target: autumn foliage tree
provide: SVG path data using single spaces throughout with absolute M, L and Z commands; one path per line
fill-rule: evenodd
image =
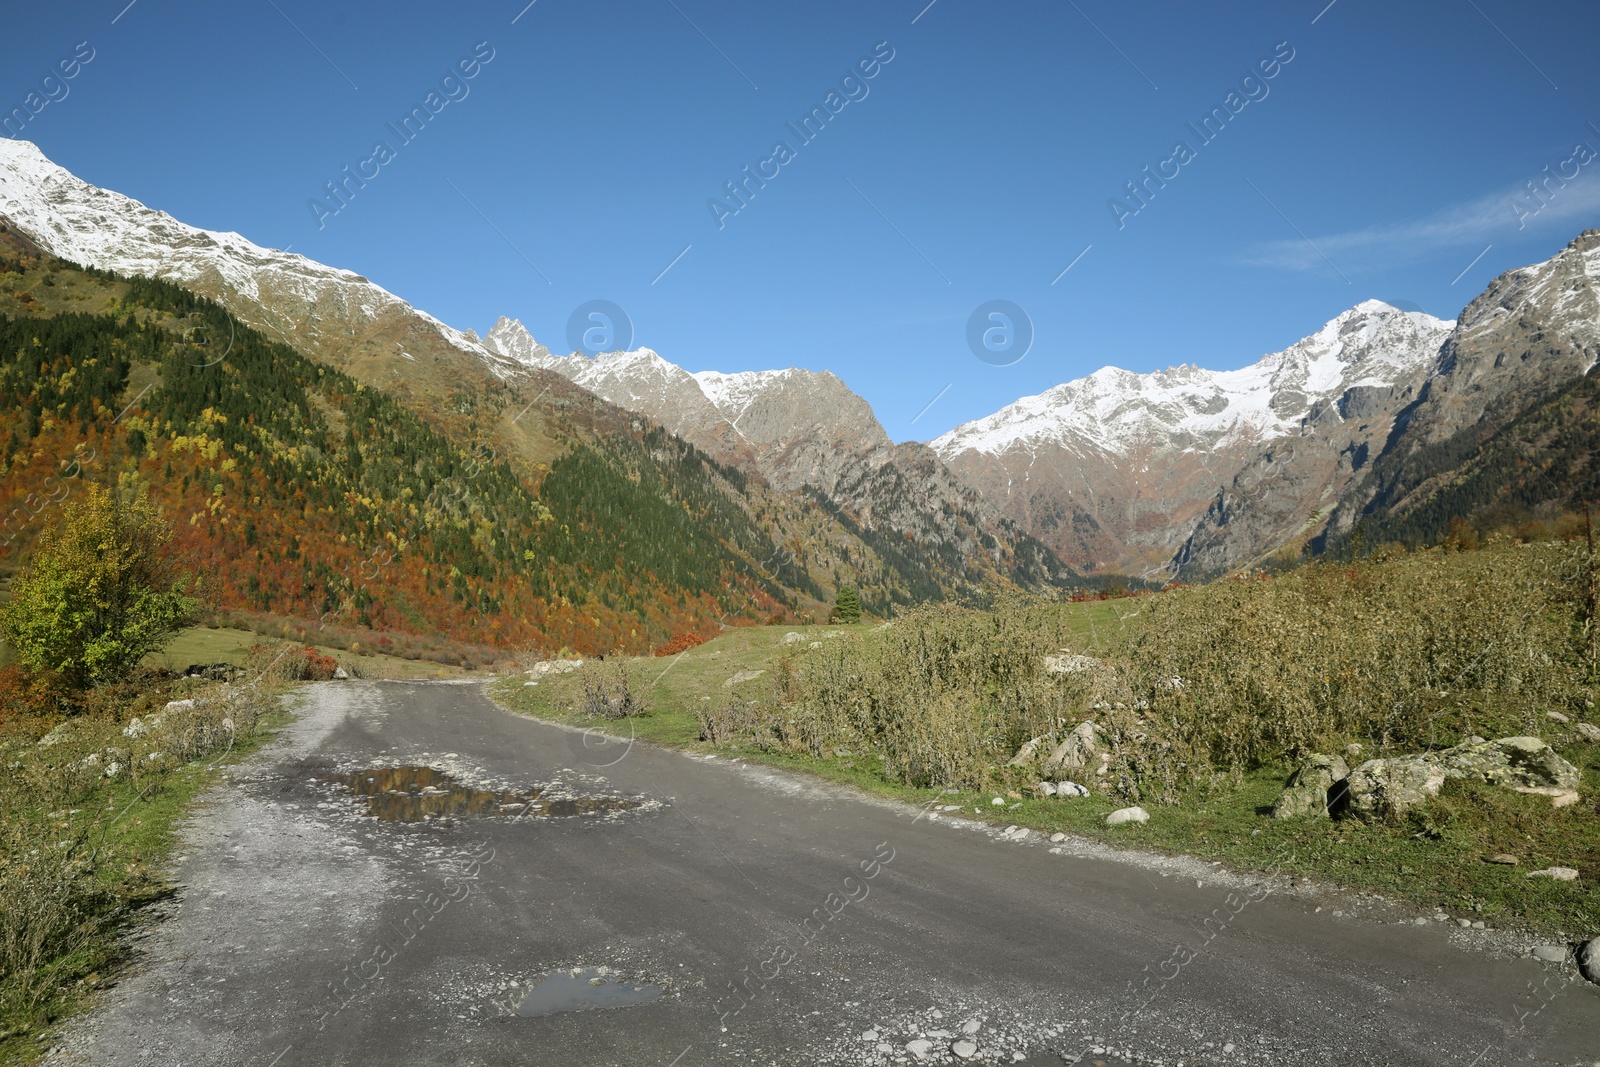
M 197 604 L 187 593 L 188 579 L 178 573 L 166 550 L 174 534 L 159 510 L 145 499 L 123 498 L 99 486 L 90 486 L 81 498 L 65 502 L 60 526 L 42 536 L 30 567 L 14 580 L 11 600 L 0 612 L 0 625 L 18 660 L 31 671 L 55 673 L 80 689 L 116 680 L 129 673 L 147 653 L 160 649 L 174 633 L 192 620 Z

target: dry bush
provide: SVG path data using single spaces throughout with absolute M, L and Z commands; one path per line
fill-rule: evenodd
M 1379 561 L 1307 567 L 1276 580 L 1228 580 L 1148 600 L 1144 620 L 1118 657 L 1121 677 L 1111 702 L 1142 710 L 1142 731 L 1161 749 L 1153 768 L 1123 770 L 1132 786 L 1156 773 L 1163 782 L 1200 781 L 1361 741 L 1378 750 L 1411 750 L 1456 743 L 1465 734 L 1538 734 L 1543 713 L 1580 695 L 1583 621 L 1579 593 L 1587 561 L 1579 546 L 1560 543 L 1528 545 L 1500 542 L 1473 554 L 1399 553 Z
M 592 665 L 584 669 L 582 676 L 582 694 L 578 703 L 578 710 L 584 714 L 604 718 L 618 719 L 645 714 L 647 709 L 641 697 L 633 691 L 626 663 L 618 661 L 609 666 Z
M 1113 642 L 1104 669 L 1059 676 L 1043 671 L 1043 658 L 1071 640 L 1066 607 L 1013 602 L 989 613 L 943 607 L 915 612 L 882 631 L 844 638 L 785 659 L 777 674 L 777 707 L 759 711 L 735 707 L 700 713 L 708 737 L 817 756 L 841 745 L 875 752 L 891 775 L 912 785 L 981 787 L 1024 741 L 1094 718 L 1113 755 L 1105 786 L 1131 799 L 1173 803 L 1188 790 L 1234 782 L 1246 771 L 1359 741 L 1378 752 L 1454 744 L 1467 734 L 1537 733 L 1544 711 L 1572 705 L 1583 698 L 1588 558 L 1581 544 L 1493 542 L 1473 553 L 1396 553 L 1354 564 L 1313 565 L 1274 579 L 1229 580 L 1140 598 L 1134 625 Z
M 883 758 L 886 772 L 908 784 L 975 787 L 1025 739 L 1060 728 L 1073 705 L 1072 688 L 1043 670 L 1044 657 L 1058 649 L 1066 631 L 1058 610 L 1017 601 L 991 612 L 937 606 L 914 613 L 883 630 L 841 638 L 784 660 L 777 673 L 777 698 L 783 710 L 782 746 L 815 757 L 842 746 L 871 750 Z

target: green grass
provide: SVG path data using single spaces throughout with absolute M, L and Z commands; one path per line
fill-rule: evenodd
M 492 691 L 508 708 L 540 719 L 602 728 L 610 733 L 695 751 L 715 752 L 805 773 L 905 802 L 961 805 L 955 815 L 1005 825 L 1014 823 L 1046 834 L 1062 831 L 1113 844 L 1221 861 L 1238 870 L 1291 872 L 1461 915 L 1478 915 L 1498 925 L 1591 935 L 1600 925 L 1600 816 L 1600 746 L 1577 744 L 1559 750 L 1586 773 L 1580 804 L 1556 811 L 1547 799 L 1452 780 L 1439 797 L 1407 821 L 1385 825 L 1343 820 L 1274 821 L 1267 812 L 1292 768 L 1270 766 L 1247 775 L 1235 786 L 1190 795 L 1177 805 L 1149 805 L 1150 823 L 1109 828 L 1103 817 L 1125 803 L 1098 795 L 1071 800 L 1033 797 L 1002 776 L 985 792 L 908 787 L 886 775 L 872 753 L 839 752 L 820 758 L 701 742 L 697 708 L 726 703 L 732 694 L 751 700 L 771 700 L 773 674 L 786 651 L 783 627 L 737 628 L 677 658 L 620 660 L 647 713 L 624 721 L 595 719 L 578 710 L 586 671 L 613 672 L 620 661 L 590 661 L 577 671 L 545 678 L 532 687 L 520 673 L 501 680 Z M 1073 605 L 1071 628 L 1080 650 L 1099 651 L 1117 630 L 1137 625 L 1138 599 Z M 1552 866 L 1573 866 L 1582 872 L 1577 883 L 1525 878 L 1528 871 Z M 829 632 L 871 632 L 864 626 L 798 628 L 808 639 L 830 641 Z M 731 688 L 723 684 L 739 670 L 766 670 L 764 675 Z M 1522 858 L 1517 868 L 1488 864 L 1483 857 L 1504 852 Z M 992 806 L 995 795 L 1006 797 L 1006 807 Z

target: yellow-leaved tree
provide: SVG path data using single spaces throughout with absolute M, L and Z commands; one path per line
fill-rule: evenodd
M 11 602 L 0 610 L 0 627 L 18 660 L 31 671 L 59 673 L 72 686 L 85 688 L 125 677 L 147 653 L 160 649 L 173 634 L 192 621 L 198 602 L 187 594 L 189 579 L 181 574 L 168 553 L 173 532 L 158 508 L 146 499 L 119 496 L 102 487 L 90 486 L 80 498 L 64 503 L 61 525 L 42 536 L 29 567 L 13 581 Z

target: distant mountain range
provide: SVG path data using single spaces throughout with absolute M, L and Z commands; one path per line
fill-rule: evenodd
M 859 581 L 887 605 L 1009 586 L 1062 589 L 1083 573 L 1195 578 L 1339 544 L 1367 533 L 1436 529 L 1450 509 L 1483 509 L 1441 488 L 1512 423 L 1572 387 L 1595 366 L 1600 325 L 1595 286 L 1599 235 L 1588 230 L 1549 261 L 1502 275 L 1452 323 L 1369 299 L 1290 346 L 1239 370 L 1215 372 L 1184 364 L 1144 375 L 1108 367 L 956 428 L 927 445 L 891 442 L 866 401 L 827 371 L 690 372 L 646 348 L 595 356 L 553 354 L 514 319 L 502 318 L 481 338 L 438 321 L 356 274 L 255 245 L 236 234 L 199 231 L 122 196 L 84 184 L 23 142 L 0 142 L 0 216 L 54 255 L 100 269 L 165 278 L 221 303 L 246 323 L 396 398 L 446 431 L 493 448 L 532 481 L 576 440 L 661 427 L 774 497 L 755 508 L 772 545 L 795 542 L 819 597 L 843 581 Z M 1523 514 L 1574 506 L 1576 491 L 1558 476 L 1517 497 Z

